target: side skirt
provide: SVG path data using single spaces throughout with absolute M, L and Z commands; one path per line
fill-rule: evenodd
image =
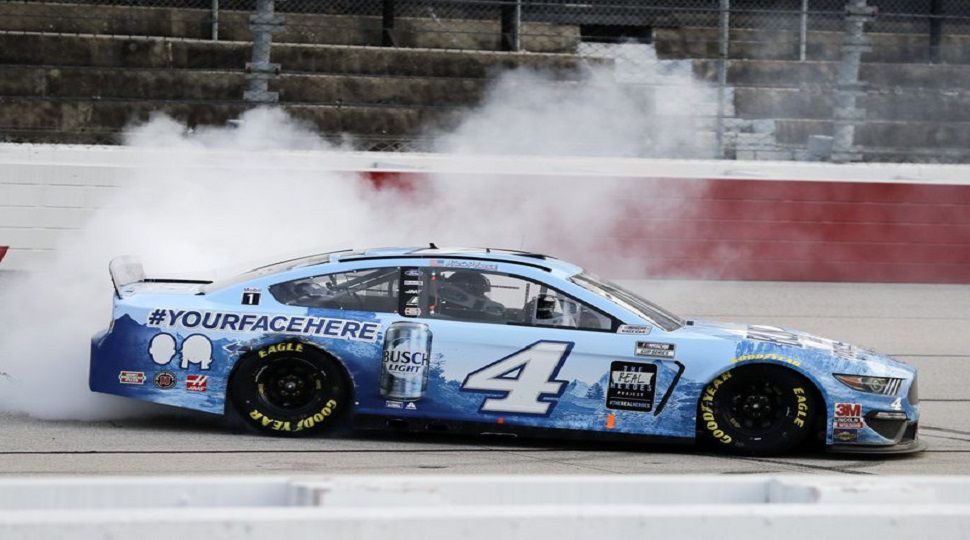
M 422 418 L 411 418 L 366 414 L 357 414 L 351 418 L 351 427 L 355 429 L 391 432 L 426 433 L 439 435 L 450 434 L 473 436 L 494 436 L 508 438 L 599 441 L 618 442 L 631 442 L 678 445 L 692 445 L 696 439 L 687 437 L 655 436 L 638 434 L 598 432 L 570 429 L 542 428 L 491 423 L 444 421 Z

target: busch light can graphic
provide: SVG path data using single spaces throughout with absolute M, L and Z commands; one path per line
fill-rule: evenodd
M 427 384 L 432 343 L 432 335 L 427 325 L 413 322 L 395 322 L 386 331 L 382 357 L 382 363 L 379 383 L 381 395 L 388 400 L 413 401 L 419 400 L 424 396 Z

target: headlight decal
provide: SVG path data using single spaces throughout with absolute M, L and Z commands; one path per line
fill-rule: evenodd
M 832 374 L 835 378 L 848 387 L 861 392 L 891 396 L 896 395 L 902 385 L 903 379 L 899 378 L 866 376 L 862 375 L 838 374 Z

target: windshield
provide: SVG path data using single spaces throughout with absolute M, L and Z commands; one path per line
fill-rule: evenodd
M 678 316 L 650 302 L 636 294 L 625 289 L 620 286 L 600 278 L 593 274 L 584 272 L 570 278 L 573 282 L 590 291 L 642 317 L 667 331 L 677 330 L 686 323 Z

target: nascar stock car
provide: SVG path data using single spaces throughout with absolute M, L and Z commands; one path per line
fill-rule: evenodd
M 851 345 L 781 328 L 686 320 L 572 264 L 543 255 L 495 249 L 441 249 L 429 248 L 391 248 L 327 253 L 276 263 L 218 282 L 146 279 L 141 265 L 129 258 L 114 259 L 109 267 L 116 291 L 111 328 L 93 337 L 89 381 L 92 390 L 228 416 L 233 421 L 270 435 L 299 435 L 328 431 L 340 420 L 358 428 L 590 438 L 634 438 L 666 442 L 705 442 L 741 454 L 778 454 L 812 441 L 835 451 L 902 453 L 924 448 L 917 439 L 918 403 L 916 370 L 906 364 Z

